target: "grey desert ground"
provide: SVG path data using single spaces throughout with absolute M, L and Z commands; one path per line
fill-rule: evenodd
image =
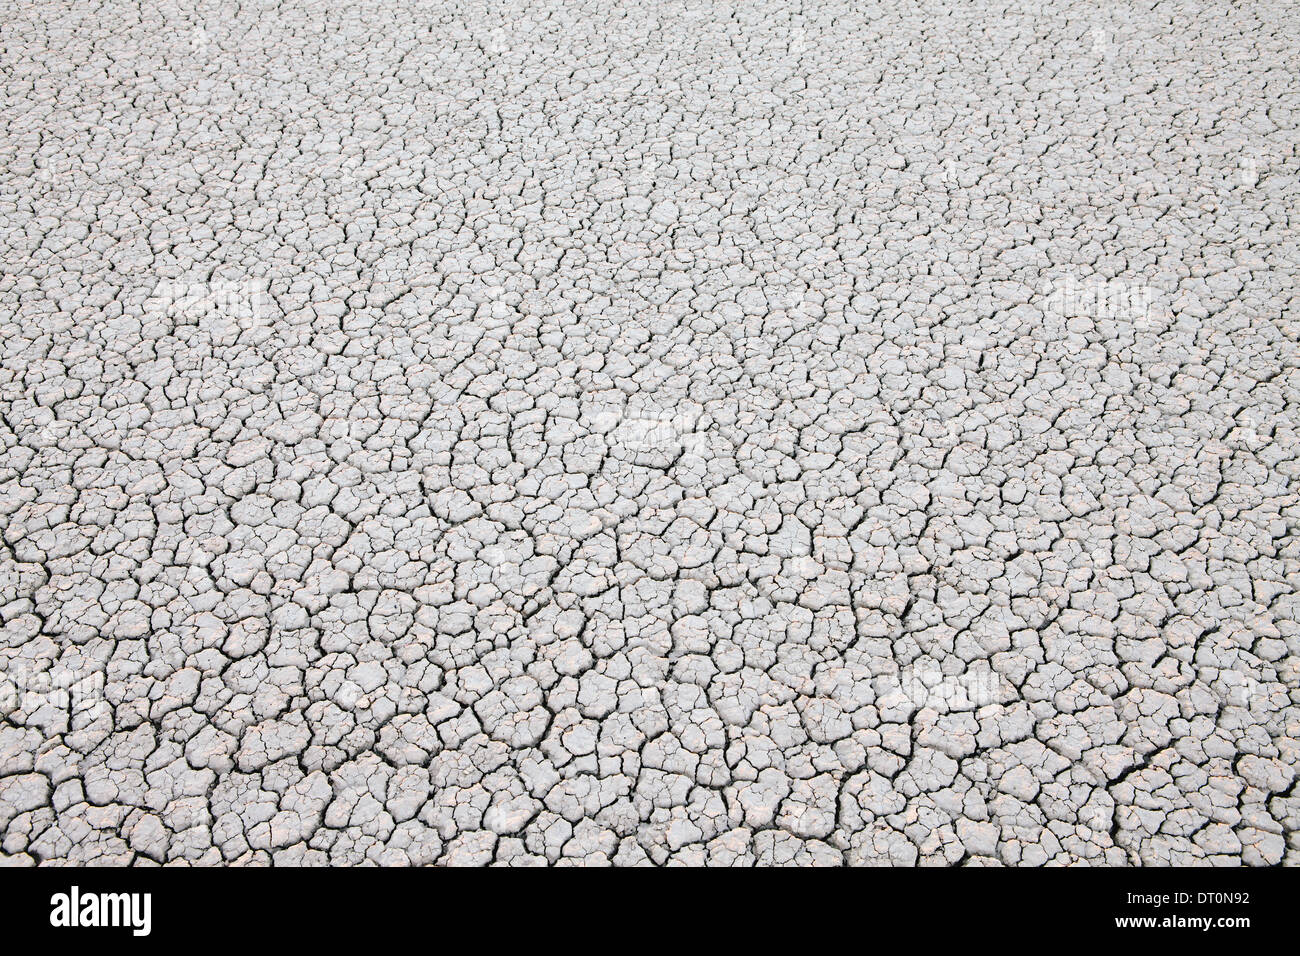
M 680 2 L 273 0 L 197 4 L 5 0 L 0 25 L 0 861 L 28 864 L 954 864 L 1267 865 L 1300 863 L 1298 363 L 1300 4 L 1292 2 Z

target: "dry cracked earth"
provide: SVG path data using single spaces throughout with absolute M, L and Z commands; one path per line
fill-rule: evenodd
M 1297 473 L 1300 7 L 1291 2 L 840 2 L 272 0 L 199 4 L 6 2 L 0 29 L 0 251 L 0 859 L 7 864 L 1246 864 L 1300 862 Z

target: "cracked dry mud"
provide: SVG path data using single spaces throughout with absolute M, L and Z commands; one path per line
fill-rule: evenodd
M 389 864 L 1279 864 L 1300 860 L 1297 730 L 1297 116 L 1300 68 L 1295 4 L 848 3 L 330 2 L 69 5 L 46 1 L 5 10 L 0 211 L 0 530 L 0 830 L 4 863 Z

